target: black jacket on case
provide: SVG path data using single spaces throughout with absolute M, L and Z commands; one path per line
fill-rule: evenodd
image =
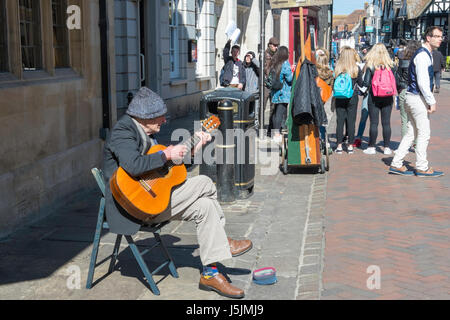
M 316 79 L 318 76 L 317 68 L 312 62 L 307 59 L 301 65 L 300 73 L 295 85 L 294 94 L 291 107 L 292 111 L 292 116 L 295 123 L 299 125 L 313 123 L 318 127 L 325 125 L 328 123 L 326 114 L 324 108 L 323 102 L 321 98 L 320 90 L 316 83 Z

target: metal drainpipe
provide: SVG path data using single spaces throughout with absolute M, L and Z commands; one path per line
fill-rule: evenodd
M 260 51 L 260 62 L 259 95 L 260 93 L 259 102 L 259 122 L 260 120 L 259 127 L 259 139 L 265 139 L 265 133 L 263 132 L 264 126 L 264 89 L 265 91 L 264 84 L 264 77 L 265 69 L 264 71 L 265 55 L 265 0 L 260 0 L 260 24 L 261 24 L 260 28 L 261 32 L 260 45 L 259 49 Z
M 101 67 L 101 74 L 102 96 L 102 105 L 103 125 L 100 129 L 100 138 L 105 141 L 110 128 L 110 116 L 111 118 L 110 109 L 110 98 L 109 94 L 110 90 L 110 81 L 108 51 L 108 27 L 107 4 L 107 0 L 99 0 L 99 25 L 100 29 Z

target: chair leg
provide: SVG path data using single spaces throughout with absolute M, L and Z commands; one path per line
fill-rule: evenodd
M 96 267 L 96 262 L 98 254 L 98 250 L 100 241 L 100 239 L 102 228 L 104 218 L 105 198 L 102 197 L 100 202 L 98 218 L 94 238 L 93 247 L 91 255 L 91 259 L 89 269 L 86 286 L 87 289 L 90 289 L 92 286 L 93 279 L 95 267 Z
M 150 272 L 147 266 L 131 236 L 127 235 L 125 237 L 131 249 L 133 254 L 146 278 L 147 281 L 152 291 L 155 295 L 160 295 L 160 292 L 156 285 Z
M 169 253 L 163 241 L 162 240 L 160 235 L 159 232 L 155 232 L 152 234 L 154 234 L 156 241 L 160 244 L 167 259 L 170 261 L 168 266 L 172 276 L 175 278 L 178 278 L 179 276 L 176 269 L 174 262 Z
M 111 256 L 111 261 L 109 267 L 108 273 L 112 273 L 116 262 L 119 251 L 122 235 L 118 234 L 116 238 L 115 244 L 112 255 Z

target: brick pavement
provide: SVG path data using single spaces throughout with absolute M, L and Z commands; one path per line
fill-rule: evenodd
M 428 157 L 431 166 L 446 173 L 443 177 L 431 179 L 390 175 L 387 172 L 392 156 L 385 156 L 379 148 L 374 156 L 365 155 L 360 148 L 352 155 L 345 154 L 333 156 L 328 177 L 325 224 L 325 242 L 322 299 L 450 299 L 450 211 L 449 196 L 450 174 L 448 129 L 450 125 L 450 85 L 447 81 L 441 87 L 441 93 L 437 95 L 438 111 L 431 116 L 431 138 L 428 150 Z M 400 140 L 400 119 L 398 110 L 392 110 L 392 148 L 396 149 Z M 369 266 L 379 266 L 381 288 L 369 290 L 367 284 L 368 278 L 376 274 Z M 415 155 L 411 153 L 406 158 L 408 167 L 414 167 Z M 378 141 L 382 139 L 380 125 Z M 362 147 L 367 147 L 368 136 L 365 143 Z

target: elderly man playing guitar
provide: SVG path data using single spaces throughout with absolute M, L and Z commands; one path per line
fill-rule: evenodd
M 118 234 L 129 235 L 135 234 L 144 222 L 128 211 L 119 203 L 125 204 L 116 198 L 111 189 L 116 172 L 121 169 L 132 177 L 137 179 L 163 167 L 168 163 L 180 163 L 184 157 L 190 150 L 185 144 L 173 145 L 153 153 L 149 149 L 156 144 L 152 134 L 158 133 L 162 124 L 165 123 L 166 105 L 159 95 L 147 88 L 143 87 L 137 93 L 131 102 L 126 113 L 114 126 L 104 148 L 104 173 L 107 181 L 106 202 L 106 215 L 111 231 Z M 244 291 L 230 284 L 223 275 L 218 272 L 216 263 L 242 254 L 252 249 L 252 242 L 248 240 L 233 240 L 227 237 L 224 229 L 225 223 L 225 216 L 217 200 L 216 187 L 209 177 L 200 175 L 188 179 L 171 190 L 170 204 L 162 213 L 152 216 L 146 223 L 158 223 L 172 219 L 191 221 L 195 222 L 203 271 L 200 277 L 199 288 L 208 291 L 215 291 L 221 295 L 231 298 L 244 298 Z M 199 132 L 195 134 L 198 142 L 193 152 L 197 151 L 211 139 L 210 133 Z

